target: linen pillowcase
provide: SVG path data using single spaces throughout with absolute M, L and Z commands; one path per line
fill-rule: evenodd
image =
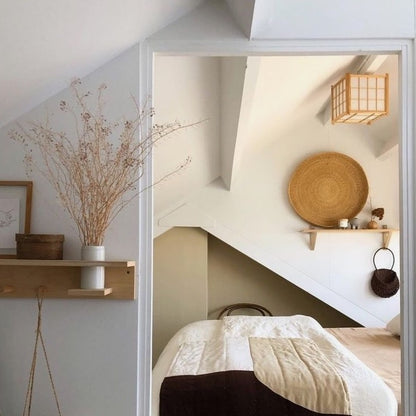
M 274 317 L 264 316 L 250 316 L 237 315 L 233 316 L 225 316 L 223 319 L 225 336 L 232 337 L 293 337 L 305 335 L 310 331 L 322 330 L 321 325 L 314 319 L 308 316 L 299 315 Z

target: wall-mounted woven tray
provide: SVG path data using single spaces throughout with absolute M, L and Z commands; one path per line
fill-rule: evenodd
M 309 157 L 299 164 L 291 177 L 288 190 L 290 203 L 298 215 L 309 223 L 313 225 L 329 228 L 338 226 L 338 220 L 342 218 L 353 218 L 361 211 L 367 201 L 368 193 L 368 184 L 366 176 L 361 166 L 353 159 L 343 154 L 334 152 L 325 152 Z

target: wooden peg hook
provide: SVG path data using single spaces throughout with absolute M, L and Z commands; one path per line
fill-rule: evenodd
M 9 286 L 7 285 L 0 288 L 0 294 L 6 294 L 11 293 L 15 291 L 15 288 L 13 286 Z
M 39 297 L 42 297 L 47 290 L 47 287 L 42 285 L 37 288 L 36 292 Z

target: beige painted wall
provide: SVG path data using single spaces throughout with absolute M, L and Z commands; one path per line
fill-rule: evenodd
M 324 303 L 280 277 L 273 272 L 209 234 L 208 241 L 208 301 L 210 318 L 215 318 L 220 310 L 226 305 L 244 302 L 261 304 L 267 308 L 275 315 L 285 315 L 302 314 L 311 316 L 318 320 L 323 327 L 331 327 L 358 326 L 358 324 Z
M 154 277 L 153 286 L 154 290 L 153 333 L 153 363 L 155 363 L 163 348 L 176 331 L 187 324 L 194 321 L 207 319 L 207 272 L 208 268 L 207 259 L 208 252 L 207 247 L 207 233 L 199 228 L 174 228 L 154 240 Z

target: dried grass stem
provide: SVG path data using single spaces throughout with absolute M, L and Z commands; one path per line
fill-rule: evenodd
M 74 122 L 74 133 L 70 136 L 51 127 L 49 118 L 41 122 L 30 122 L 26 128 L 19 124 L 17 129 L 10 132 L 11 138 L 23 144 L 25 151 L 24 161 L 29 175 L 35 167 L 54 188 L 62 204 L 76 225 L 81 242 L 85 245 L 103 245 L 106 231 L 114 219 L 126 205 L 143 191 L 136 188 L 143 174 L 146 160 L 157 143 L 173 133 L 199 123 L 183 125 L 177 121 L 164 124 L 155 124 L 148 130 L 149 120 L 154 114 L 154 110 L 146 105 L 141 109 L 133 98 L 136 114 L 132 119 L 113 122 L 108 121 L 104 115 L 103 92 L 107 87 L 103 84 L 98 88 L 97 103 L 94 112 L 89 106 L 91 92 L 81 93 L 79 80 L 74 80 L 71 84 L 74 100 L 74 107 L 64 101 L 60 101 L 60 110 L 69 114 Z M 179 171 L 189 163 L 189 158 L 172 172 L 163 177 L 159 182 L 166 179 Z M 40 162 L 32 155 L 35 147 L 40 154 Z

